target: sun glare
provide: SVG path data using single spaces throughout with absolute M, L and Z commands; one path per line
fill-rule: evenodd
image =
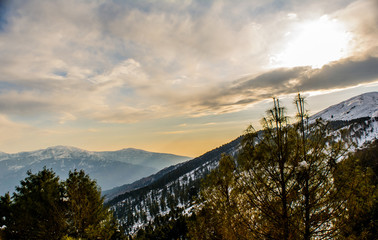
M 321 18 L 315 21 L 307 22 L 300 24 L 290 32 L 287 33 L 287 44 L 283 51 L 272 58 L 272 63 L 274 66 L 285 67 L 306 66 L 310 66 L 314 68 L 319 68 L 328 63 L 348 56 L 349 47 L 351 40 L 351 34 L 348 32 L 343 24 L 336 20 L 330 19 L 326 16 L 322 16 Z

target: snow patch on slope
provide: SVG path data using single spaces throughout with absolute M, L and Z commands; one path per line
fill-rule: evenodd
M 369 92 L 371 93 L 366 93 L 349 99 L 340 103 L 327 108 L 324 110 L 310 117 L 310 120 L 314 120 L 320 118 L 324 120 L 332 120 L 330 121 L 343 120 L 343 121 L 367 117 L 378 117 L 378 92 Z

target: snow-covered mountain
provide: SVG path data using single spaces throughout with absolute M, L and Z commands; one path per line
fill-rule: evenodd
M 340 103 L 329 107 L 318 113 L 310 117 L 310 122 L 319 119 L 329 121 L 331 126 L 335 131 L 331 134 L 336 136 L 337 134 L 343 138 L 347 138 L 356 144 L 357 148 L 362 148 L 377 139 L 378 139 L 378 92 L 371 92 L 363 94 L 351 98 Z M 339 134 L 343 132 L 342 136 Z
M 360 118 L 367 117 L 378 117 L 378 92 L 369 92 L 349 99 L 338 104 L 333 105 L 318 113 L 312 116 L 311 119 L 321 118 L 324 120 L 334 121 L 338 120 L 347 121 Z
M 108 203 L 115 211 L 117 217 L 125 229 L 130 233 L 134 233 L 147 224 L 153 222 L 156 218 L 160 220 L 162 216 L 166 216 L 170 219 L 174 219 L 178 212 L 184 214 L 188 213 L 195 204 L 192 200 L 192 196 L 196 195 L 200 188 L 200 182 L 209 172 L 217 166 L 222 153 L 236 155 L 240 147 L 241 136 L 233 141 L 192 160 L 178 165 L 150 177 L 143 179 L 132 184 L 123 186 L 108 192 L 113 199 L 109 199 Z M 363 148 L 368 144 L 378 139 L 378 92 L 373 92 L 360 95 L 332 106 L 316 114 L 309 119 L 312 121 L 319 119 L 328 120 L 330 129 L 329 134 L 336 139 L 345 139 L 356 143 L 358 148 Z
M 96 179 L 100 187 L 105 190 L 124 184 L 132 182 L 152 174 L 166 167 L 180 163 L 190 159 L 190 158 L 171 154 L 156 153 L 130 148 L 117 151 L 99 152 L 86 151 L 78 148 L 63 146 L 56 146 L 40 150 L 28 152 L 24 152 L 12 154 L 0 153 L 0 194 L 10 191 L 14 191 L 15 186 L 19 185 L 20 181 L 26 177 L 26 173 L 29 169 L 33 172 L 38 172 L 44 167 L 51 168 L 63 179 L 67 178 L 69 170 L 82 169 L 94 179 Z

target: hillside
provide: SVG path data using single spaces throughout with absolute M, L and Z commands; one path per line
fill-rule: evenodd
M 321 118 L 325 120 L 334 121 L 345 121 L 367 117 L 378 117 L 378 92 L 371 92 L 363 94 L 353 97 L 347 100 L 329 107 L 318 113 L 311 116 L 311 119 Z
M 222 153 L 236 155 L 240 146 L 241 136 L 239 138 L 188 162 L 174 166 L 164 172 L 150 177 L 130 185 L 122 187 L 112 192 L 114 198 L 108 201 L 108 205 L 114 209 L 117 217 L 128 233 L 133 233 L 149 223 L 163 219 L 175 219 L 178 213 L 188 214 L 194 205 L 193 200 L 200 190 L 201 181 L 212 169 L 216 168 Z M 360 95 L 330 107 L 314 115 L 311 120 L 315 121 L 317 119 L 329 120 L 329 124 L 330 130 L 329 135 L 336 139 L 348 139 L 357 144 L 357 147 L 362 148 L 378 138 L 378 125 L 376 116 L 378 103 L 378 92 Z

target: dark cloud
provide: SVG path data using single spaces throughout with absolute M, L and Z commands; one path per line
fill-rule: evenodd
M 210 94 L 204 97 L 197 105 L 209 110 L 222 111 L 226 108 L 232 111 L 231 106 L 237 107 L 244 106 L 274 96 L 303 92 L 352 87 L 360 84 L 364 84 L 378 80 L 378 58 L 371 56 L 360 60 L 346 59 L 338 62 L 334 62 L 319 69 L 313 69 L 310 67 L 300 67 L 276 69 L 252 78 L 245 78 L 235 81 L 231 86 L 225 86 L 221 89 L 215 90 Z
M 239 83 L 239 86 L 235 87 L 234 87 L 233 91 L 237 90 L 238 91 L 245 91 L 248 89 L 254 89 L 270 87 L 275 87 L 277 88 L 289 82 L 290 80 L 298 78 L 301 74 L 302 73 L 308 71 L 309 67 L 295 67 L 297 68 L 285 69 L 287 68 L 274 70 L 273 71 L 265 73 L 256 77 L 257 78 L 250 79 Z
M 31 96 L 26 97 L 12 93 L 10 94 L 0 96 L 0 112 L 8 114 L 27 115 L 31 113 L 35 114 L 39 114 L 43 112 L 48 112 L 53 110 L 54 106 L 50 103 L 48 101 L 44 101 L 40 99 L 35 98 Z
M 304 76 L 300 79 L 302 83 L 301 88 L 302 91 L 307 91 L 328 89 L 337 88 L 343 88 L 370 82 L 378 79 L 378 58 L 374 57 L 369 57 L 363 60 L 347 60 L 328 65 L 325 65 L 322 69 L 316 70 L 308 77 Z

